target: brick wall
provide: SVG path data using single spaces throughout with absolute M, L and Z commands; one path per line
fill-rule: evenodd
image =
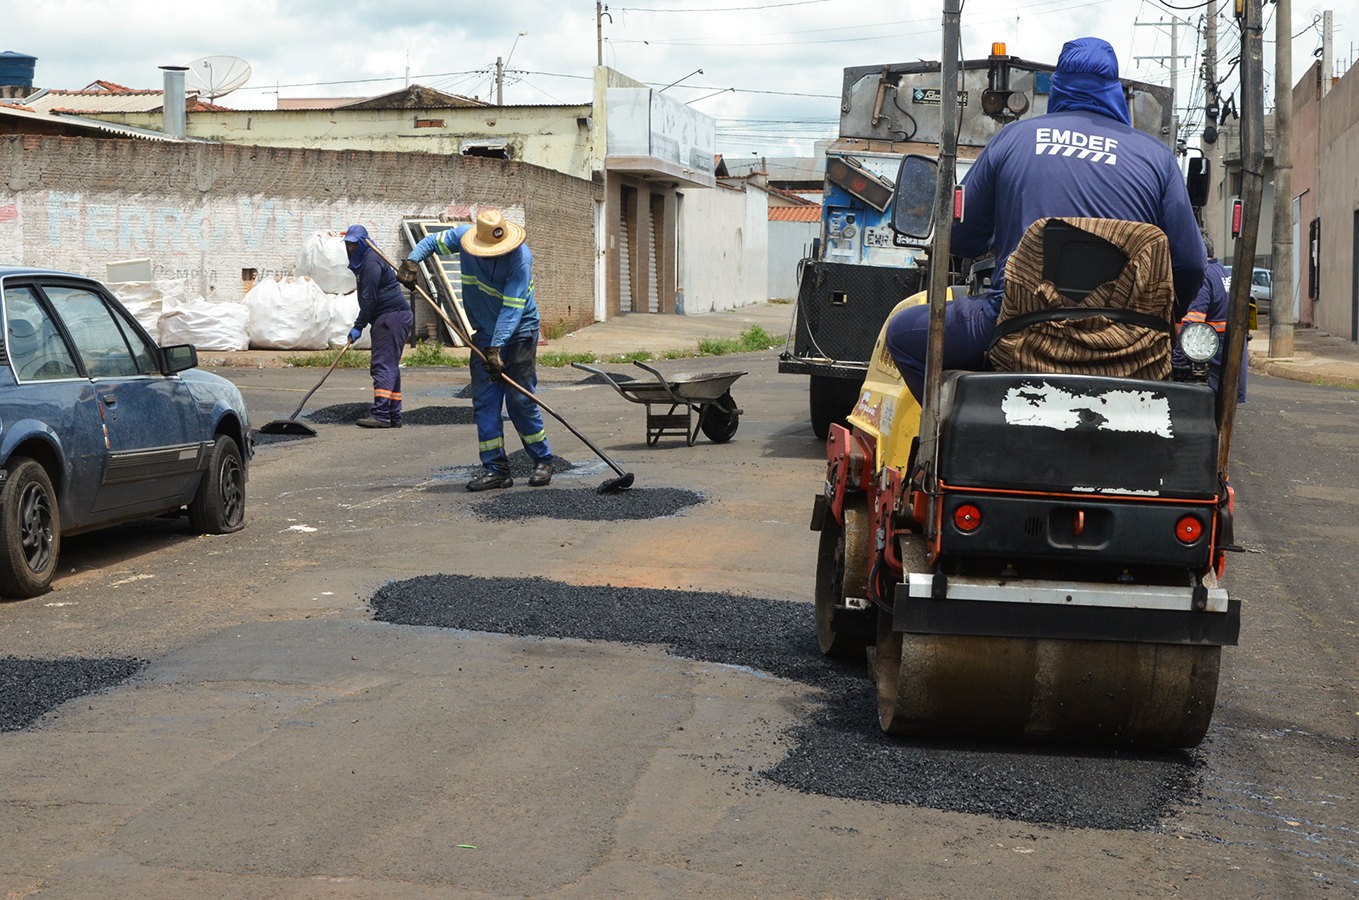
M 23 135 L 0 137 L 0 263 L 49 267 L 103 279 L 108 261 L 150 256 L 158 277 L 187 277 L 191 288 L 213 299 L 240 299 L 242 269 L 255 268 L 261 277 L 290 274 L 305 235 L 363 223 L 381 249 L 395 259 L 407 253 L 399 219 L 500 208 L 507 218 L 525 225 L 535 260 L 535 294 L 545 326 L 566 322 L 576 328 L 593 321 L 594 201 L 603 197 L 600 185 L 523 163 L 483 158 L 408 153 L 359 152 Z M 421 309 L 416 325 L 430 317 Z

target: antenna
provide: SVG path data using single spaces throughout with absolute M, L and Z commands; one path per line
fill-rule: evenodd
M 198 58 L 188 63 L 187 78 L 193 86 L 199 88 L 200 92 L 207 95 L 209 102 L 225 96 L 246 83 L 251 75 L 251 67 L 246 61 L 236 57 L 218 55 Z

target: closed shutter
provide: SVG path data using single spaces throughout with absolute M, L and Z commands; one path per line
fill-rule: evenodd
M 659 292 L 659 281 L 657 269 L 657 245 L 656 232 L 660 223 L 658 218 L 655 214 L 655 204 L 650 202 L 647 206 L 647 216 L 645 242 L 646 252 L 646 286 L 645 293 L 646 311 L 654 313 L 660 311 Z
M 632 312 L 632 275 L 630 262 L 628 204 L 624 201 L 622 208 L 619 232 L 620 271 L 620 312 Z

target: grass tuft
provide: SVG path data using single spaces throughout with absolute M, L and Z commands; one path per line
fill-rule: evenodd
M 768 333 L 761 326 L 755 325 L 745 330 L 736 338 L 700 338 L 698 344 L 700 356 L 712 356 L 768 350 L 778 346 L 783 343 L 782 339 Z
M 403 357 L 402 364 L 407 367 L 434 367 L 441 366 L 457 368 L 467 367 L 469 363 L 469 358 L 451 352 L 440 343 L 421 341 Z

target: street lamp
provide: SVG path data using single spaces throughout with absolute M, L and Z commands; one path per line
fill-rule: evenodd
M 517 45 L 518 39 L 528 33 L 526 30 L 521 30 L 516 37 L 509 54 L 502 63 L 501 59 L 497 57 L 496 94 L 496 105 L 499 106 L 503 105 L 503 75 L 506 68 L 508 68 L 509 62 Z

